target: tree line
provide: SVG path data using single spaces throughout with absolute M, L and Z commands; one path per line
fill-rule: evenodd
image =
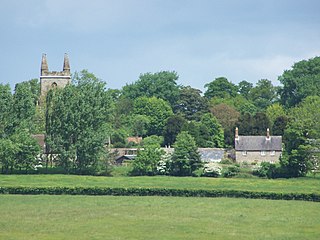
M 274 86 L 269 79 L 261 79 L 255 85 L 245 80 L 235 84 L 224 77 L 219 77 L 206 84 L 204 93 L 190 86 L 184 86 L 178 83 L 179 75 L 173 71 L 140 74 L 138 80 L 119 89 L 108 89 L 105 82 L 86 70 L 73 74 L 72 83 L 63 89 L 51 90 L 39 106 L 38 102 L 40 97 L 39 83 L 36 79 L 16 84 L 13 94 L 9 85 L 0 84 L 0 159 L 3 173 L 15 168 L 30 168 L 38 161 L 22 155 L 35 156 L 40 151 L 30 134 L 45 133 L 48 151 L 58 155 L 57 163 L 69 172 L 82 173 L 106 172 L 108 168 L 109 158 L 105 145 L 110 143 L 112 147 L 128 147 L 133 145 L 125 140 L 130 136 L 138 136 L 147 139 L 145 145 L 159 149 L 155 146 L 174 146 L 186 139 L 196 147 L 216 147 L 233 148 L 234 130 L 238 126 L 240 135 L 265 135 L 266 129 L 270 128 L 271 134 L 284 136 L 284 153 L 281 160 L 281 171 L 285 171 L 287 176 L 303 176 L 317 164 L 320 131 L 318 106 L 320 102 L 320 56 L 295 63 L 290 70 L 285 70 L 279 78 L 280 86 Z M 189 175 L 198 165 L 198 157 L 181 155 L 168 166 L 172 175 Z M 186 171 L 178 167 L 180 162 L 186 161 Z M 143 153 L 135 163 L 143 162 Z M 148 145 L 148 138 L 157 140 Z M 158 167 L 153 163 L 149 167 L 154 170 Z M 142 174 L 144 170 L 139 169 L 136 174 Z

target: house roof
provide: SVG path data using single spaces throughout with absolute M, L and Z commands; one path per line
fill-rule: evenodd
M 235 139 L 235 148 L 236 150 L 245 151 L 274 151 L 281 151 L 282 149 L 282 136 L 270 136 L 268 140 L 266 136 L 237 136 L 239 137 Z

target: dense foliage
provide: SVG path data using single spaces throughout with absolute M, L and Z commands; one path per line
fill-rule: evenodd
M 110 156 L 106 150 L 106 145 L 113 147 L 145 147 L 138 157 L 136 163 L 142 166 L 136 174 L 151 175 L 156 174 L 155 167 L 159 158 L 152 155 L 159 146 L 153 148 L 138 142 L 128 142 L 128 136 L 148 138 L 153 135 L 164 140 L 160 142 L 161 147 L 177 146 L 177 151 L 168 162 L 172 161 L 172 165 L 168 167 L 173 175 L 190 175 L 197 169 L 198 157 L 189 155 L 199 147 L 207 147 L 232 148 L 234 141 L 234 129 L 238 126 L 240 135 L 265 135 L 267 127 L 271 130 L 271 134 L 284 136 L 284 153 L 281 160 L 281 166 L 277 166 L 277 172 L 287 177 L 303 176 L 312 170 L 319 170 L 320 130 L 319 126 L 320 56 L 295 63 L 292 68 L 283 72 L 279 79 L 282 86 L 274 86 L 272 80 L 260 79 L 254 84 L 243 80 L 236 85 L 224 77 L 219 77 L 206 84 L 204 94 L 198 89 L 188 86 L 183 86 L 178 83 L 179 76 L 175 71 L 165 71 L 141 74 L 137 81 L 127 85 L 120 89 L 107 89 L 104 82 L 85 70 L 74 74 L 72 83 L 62 89 L 57 89 L 49 92 L 46 98 L 40 97 L 40 86 L 38 80 L 34 79 L 17 84 L 12 92 L 9 85 L 0 84 L 0 161 L 2 172 L 10 173 L 15 169 L 23 169 L 27 171 L 33 168 L 41 158 L 40 151 L 32 137 L 33 134 L 46 134 L 46 150 L 50 152 L 52 158 L 56 158 L 56 164 L 64 168 L 67 172 L 83 174 L 99 174 L 107 170 Z M 154 159 L 150 164 L 145 161 Z M 190 150 L 183 149 L 183 145 Z

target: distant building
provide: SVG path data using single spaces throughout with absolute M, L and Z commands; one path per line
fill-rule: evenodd
M 67 54 L 64 55 L 63 71 L 57 72 L 59 71 L 49 71 L 46 54 L 42 55 L 41 67 L 40 82 L 41 98 L 45 97 L 46 94 L 50 89 L 55 88 L 63 88 L 69 83 L 70 83 L 71 78 L 70 67 L 69 59 Z
M 280 157 L 282 153 L 282 136 L 271 136 L 268 128 L 265 136 L 239 136 L 238 132 L 238 128 L 236 128 L 235 133 L 235 144 L 236 158 L 236 162 L 241 163 L 245 162 L 250 163 L 256 163 L 267 162 L 274 163 L 278 162 Z

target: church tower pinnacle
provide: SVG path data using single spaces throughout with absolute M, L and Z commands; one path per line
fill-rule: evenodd
M 46 73 L 50 70 L 48 70 L 48 65 L 47 61 L 46 54 L 42 54 L 41 69 L 41 74 L 39 75 L 43 76 L 47 74 Z
M 51 71 L 49 72 L 46 54 L 42 54 L 41 68 L 40 81 L 41 94 L 41 98 L 44 98 L 49 90 L 53 88 L 63 88 L 68 84 L 69 84 L 71 80 L 70 65 L 68 56 L 66 53 L 64 56 L 63 71 Z

